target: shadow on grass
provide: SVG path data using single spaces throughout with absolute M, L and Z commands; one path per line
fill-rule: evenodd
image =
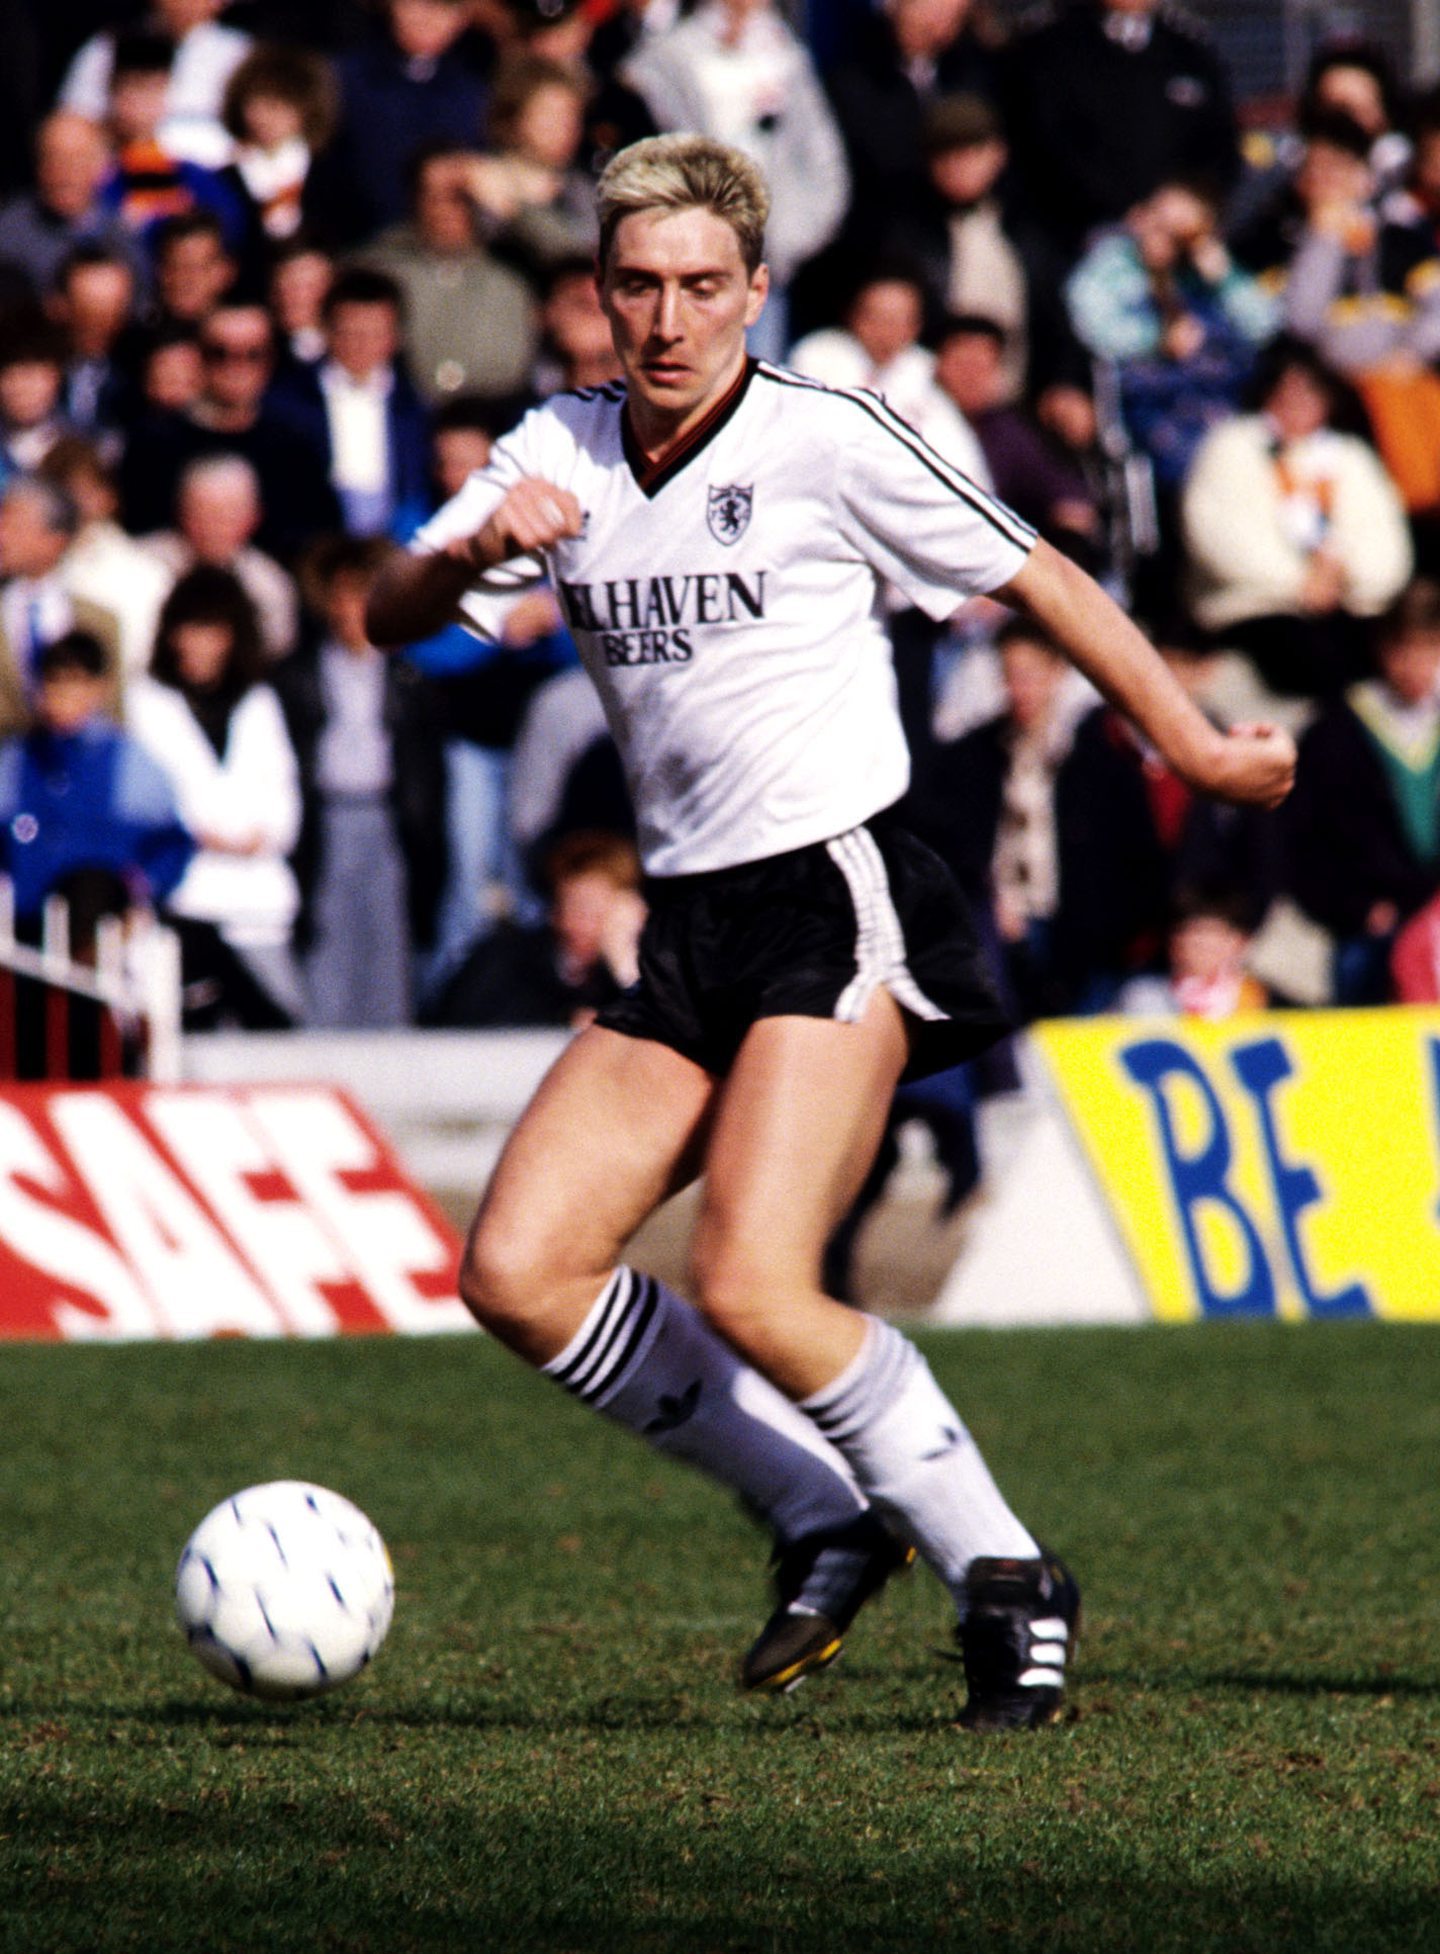
M 1363 1697 L 1440 1697 L 1440 1678 L 1385 1674 L 1336 1676 L 1298 1672 L 1232 1669 L 1205 1673 L 1195 1679 L 1204 1686 L 1302 1696 L 1341 1695 Z
M 1370 1673 L 1334 1674 L 1318 1670 L 1274 1670 L 1233 1666 L 1222 1669 L 1202 1669 L 1182 1664 L 1164 1674 L 1153 1668 L 1137 1669 L 1108 1665 L 1082 1669 L 1077 1680 L 1077 1701 L 1082 1707 L 1087 1697 L 1112 1690 L 1140 1696 L 1163 1692 L 1204 1690 L 1257 1692 L 1302 1697 L 1348 1696 L 1359 1698 L 1440 1698 L 1440 1678 L 1434 1674 Z
M 917 1820 L 903 1859 L 865 1823 L 816 1813 L 777 1828 L 773 1811 L 599 1813 L 580 1795 L 562 1810 L 490 1813 L 479 1786 L 472 1800 L 371 1806 L 361 1793 L 300 1802 L 255 1796 L 245 1809 L 132 1809 L 124 1827 L 97 1837 L 95 1815 L 37 1796 L 36 1828 L 12 1863 L 0 1946 L 93 1954 L 143 1947 L 150 1954 L 234 1954 L 309 1947 L 359 1954 L 452 1954 L 470 1948 L 513 1954 L 862 1954 L 981 1949 L 1000 1954 L 1393 1954 L 1431 1944 L 1435 1906 L 1424 1869 L 1380 1882 L 1315 1865 L 1270 1874 L 1231 1858 L 1210 1873 L 1187 1864 L 1167 1873 L 1162 1846 L 1137 1863 L 1131 1848 L 1099 1833 L 1054 1874 L 1034 1860 L 1038 1838 Z

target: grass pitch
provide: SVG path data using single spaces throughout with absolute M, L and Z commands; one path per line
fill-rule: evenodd
M 1410 1950 L 1435 1945 L 1440 1895 L 1440 1563 L 1433 1482 L 1440 1451 L 1440 1334 L 1423 1328 L 1336 1326 L 933 1336 L 925 1344 L 1022 1513 L 1073 1561 L 1087 1594 L 1076 1718 L 1042 1736 L 969 1739 L 951 1725 L 960 1690 L 943 1595 L 926 1573 L 896 1585 L 857 1625 L 841 1664 L 787 1701 L 749 1701 L 732 1687 L 734 1663 L 765 1612 L 764 1543 L 722 1496 L 586 1413 L 483 1341 L 0 1351 L 0 1947 L 8 1950 L 521 1950 L 783 1954 L 908 1950 Z M 329 1483 L 367 1508 L 390 1542 L 399 1578 L 395 1627 L 375 1668 L 331 1699 L 281 1712 L 234 1697 L 194 1665 L 170 1619 L 169 1585 L 180 1544 L 210 1504 L 243 1484 L 283 1475 Z

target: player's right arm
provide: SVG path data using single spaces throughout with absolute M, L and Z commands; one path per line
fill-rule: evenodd
M 366 627 L 373 643 L 390 646 L 411 643 L 433 635 L 456 619 L 464 595 L 488 573 L 514 558 L 542 554 L 566 537 L 579 536 L 584 518 L 573 494 L 540 478 L 523 477 L 507 488 L 477 527 L 446 538 L 432 547 L 400 554 L 381 571 L 367 604 Z M 450 507 L 458 506 L 468 490 L 463 489 Z M 434 526 L 441 527 L 444 510 Z

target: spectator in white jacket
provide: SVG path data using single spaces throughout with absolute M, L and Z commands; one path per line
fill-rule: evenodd
M 1366 668 L 1368 626 L 1396 597 L 1412 572 L 1412 545 L 1399 495 L 1372 446 L 1357 434 L 1341 431 L 1350 391 L 1308 348 L 1282 341 L 1271 351 L 1257 385 L 1258 411 L 1222 423 L 1203 440 L 1184 487 L 1182 505 L 1189 602 L 1198 623 L 1228 648 L 1245 654 L 1272 695 L 1313 699 L 1334 696 Z
M 221 119 L 225 89 L 232 75 L 251 48 L 251 36 L 219 21 L 229 0 L 154 0 L 149 24 L 175 41 L 175 57 L 167 90 L 160 136 L 170 154 L 216 169 L 229 161 L 233 145 Z M 108 29 L 89 38 L 74 56 L 60 88 L 59 105 L 100 124 L 106 119 L 114 45 L 114 33 Z
M 773 200 L 766 232 L 771 288 L 765 312 L 750 337 L 753 352 L 777 359 L 787 346 L 785 291 L 799 268 L 835 237 L 848 207 L 850 184 L 842 138 L 805 46 L 786 23 L 773 0 L 706 0 L 669 31 L 645 38 L 622 69 L 623 79 L 641 95 L 661 131 L 691 130 L 742 149 L 762 167 Z
M 983 487 L 991 487 L 988 468 L 979 442 L 964 415 L 936 381 L 936 355 L 918 342 L 924 325 L 924 292 L 917 273 L 902 262 L 878 264 L 862 279 L 847 307 L 842 326 L 822 328 L 806 335 L 792 349 L 787 362 L 796 371 L 835 388 L 864 388 L 879 394 L 933 446 Z
M 201 845 L 169 903 L 168 918 L 180 932 L 187 1021 L 196 1028 L 228 1022 L 251 1028 L 286 1028 L 303 1017 L 303 993 L 290 941 L 300 896 L 288 858 L 299 836 L 301 801 L 297 764 L 277 696 L 260 678 L 265 658 L 255 609 L 236 578 L 217 568 L 201 565 L 180 579 L 162 609 L 150 674 L 133 682 L 125 706 L 131 730 L 170 777 L 183 821 Z

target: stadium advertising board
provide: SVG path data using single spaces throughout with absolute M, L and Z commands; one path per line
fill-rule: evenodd
M 1099 1019 L 1038 1025 L 1034 1037 L 1103 1199 L 1157 1317 L 1170 1320 L 1241 1316 L 1327 1319 L 1364 1316 L 1440 1321 L 1440 1011 L 1390 1009 L 1373 1011 L 1264 1014 L 1211 1025 L 1194 1021 Z
M 444 1217 L 410 1182 L 380 1136 L 344 1094 L 323 1086 L 161 1089 L 132 1084 L 100 1088 L 25 1086 L 0 1089 L 0 1338 L 83 1340 L 283 1336 L 326 1337 L 345 1332 L 431 1332 L 473 1327 L 454 1290 L 459 1244 Z

